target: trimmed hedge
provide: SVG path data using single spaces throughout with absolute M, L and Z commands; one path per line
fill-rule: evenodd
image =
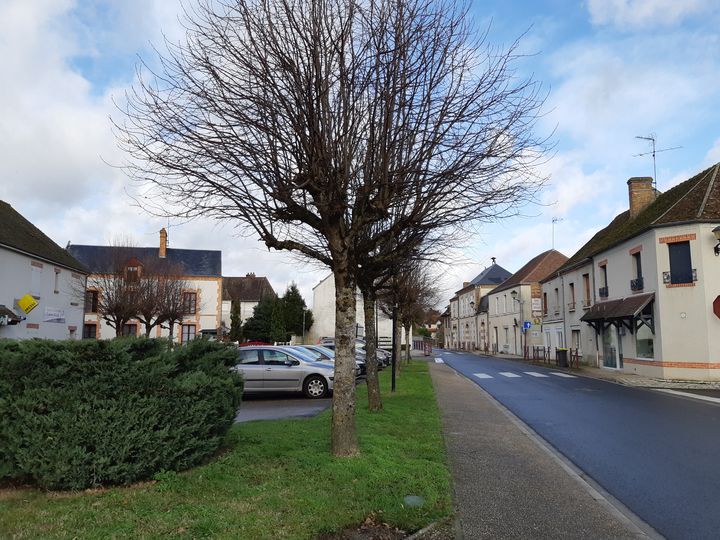
M 199 339 L 174 349 L 166 340 L 133 339 L 106 341 L 52 341 L 38 340 L 16 341 L 0 340 L 0 478 L 33 482 L 42 487 L 54 489 L 77 489 L 110 484 L 124 484 L 148 478 L 163 470 L 184 470 L 206 460 L 218 450 L 235 417 L 242 393 L 242 377 L 228 368 L 236 363 L 237 350 L 220 343 Z

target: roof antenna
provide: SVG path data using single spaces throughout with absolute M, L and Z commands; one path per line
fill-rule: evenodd
M 653 161 L 653 187 L 656 192 L 657 190 L 657 184 L 656 161 L 656 153 L 668 151 L 683 148 L 682 146 L 679 146 L 661 149 L 656 149 L 656 141 L 657 139 L 655 134 L 651 134 L 647 136 L 637 136 L 634 138 L 648 141 L 651 143 L 652 151 L 633 155 L 633 157 L 640 157 L 648 155 L 652 155 Z
M 552 220 L 552 248 L 554 251 L 554 239 L 555 225 L 560 222 L 564 221 L 564 218 L 553 217 Z

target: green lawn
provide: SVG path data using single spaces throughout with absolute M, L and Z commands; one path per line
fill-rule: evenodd
M 366 387 L 358 387 L 358 427 L 362 456 L 338 460 L 329 455 L 330 410 L 312 419 L 254 422 L 235 426 L 230 432 L 227 451 L 212 463 L 184 473 L 159 475 L 157 481 L 133 487 L 70 493 L 48 493 L 36 490 L 0 490 L 0 538 L 69 538 L 156 537 L 307 538 L 357 525 L 373 512 L 378 520 L 412 531 L 451 514 L 451 487 L 437 406 L 426 363 L 418 362 L 404 368 L 398 380 L 398 392 L 389 395 L 389 369 L 381 373 L 385 411 L 376 415 L 366 411 Z M 424 496 L 426 503 L 422 508 L 404 508 L 402 499 L 409 494 Z

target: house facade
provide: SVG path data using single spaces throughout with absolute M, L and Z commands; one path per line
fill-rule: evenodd
M 544 341 L 541 335 L 542 325 L 542 301 L 540 280 L 554 271 L 568 260 L 566 256 L 553 249 L 539 254 L 488 294 L 487 315 L 487 327 L 489 334 L 489 349 L 494 352 L 518 355 L 523 355 L 524 347 L 540 346 Z
M 158 247 L 142 247 L 70 245 L 68 251 L 90 270 L 85 302 L 85 316 L 82 336 L 87 339 L 109 339 L 115 337 L 117 333 L 99 311 L 100 297 L 105 293 L 98 284 L 117 271 L 141 276 L 144 268 L 167 264 L 176 270 L 176 278 L 183 284 L 182 297 L 182 320 L 173 326 L 173 341 L 185 342 L 201 335 L 217 335 L 222 333 L 222 268 L 220 251 L 169 248 L 167 244 L 167 232 L 163 228 L 160 232 L 160 242 Z M 122 335 L 140 336 L 144 334 L 144 328 L 140 320 L 132 318 L 119 330 Z M 169 328 L 164 325 L 155 327 L 151 332 L 151 337 L 169 337 Z
M 269 281 L 266 277 L 258 277 L 253 273 L 249 273 L 245 276 L 235 277 L 222 277 L 222 314 L 221 318 L 223 327 L 229 329 L 231 325 L 231 317 L 233 305 L 238 303 L 241 321 L 243 325 L 249 318 L 253 316 L 254 309 L 264 297 L 277 297 L 276 293 L 273 289 Z
M 33 338 L 56 339 L 79 339 L 82 331 L 83 317 L 82 292 L 85 286 L 87 271 L 82 264 L 43 233 L 6 202 L 0 200 L 0 338 L 23 339 Z M 33 306 L 27 314 L 21 307 L 23 297 L 30 299 Z
M 557 333 L 563 330 L 573 346 L 576 337 L 585 363 L 665 379 L 702 380 L 720 380 L 720 246 L 720 163 L 715 165 L 661 195 L 653 189 L 651 178 L 631 178 L 628 182 L 629 209 L 618 216 L 587 243 L 550 279 L 543 282 L 543 295 L 553 295 L 555 288 L 564 288 L 566 296 L 572 283 L 582 301 L 581 309 L 567 301 L 561 306 L 563 315 L 546 327 Z M 591 288 L 590 298 L 586 298 L 588 283 Z

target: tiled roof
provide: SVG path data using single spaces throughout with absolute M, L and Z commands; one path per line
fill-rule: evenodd
M 620 214 L 606 227 L 597 233 L 559 269 L 562 270 L 569 269 L 582 261 L 631 238 L 653 227 L 691 221 L 720 221 L 720 162 L 703 171 L 686 181 L 657 196 L 656 200 L 641 212 L 635 219 L 631 219 L 629 210 Z
M 271 285 L 266 277 L 257 277 L 253 275 L 249 275 L 242 277 L 223 277 L 223 289 L 222 296 L 223 300 L 232 300 L 244 302 L 259 302 L 262 298 L 270 296 L 275 297 L 277 296 Z
M 595 304 L 579 319 L 586 322 L 591 321 L 624 318 L 630 318 L 635 317 L 646 307 L 648 303 L 654 299 L 654 293 L 650 293 L 632 296 L 622 299 L 608 301 Z
M 81 263 L 69 253 L 54 242 L 6 202 L 0 200 L 0 244 L 17 250 L 25 252 L 66 267 L 86 273 Z
M 221 251 L 211 250 L 198 250 L 167 248 L 166 253 L 166 258 L 160 260 L 159 249 L 154 247 L 97 246 L 87 245 L 70 245 L 67 250 L 86 266 L 92 273 L 105 274 L 114 273 L 118 257 L 129 261 L 133 256 L 143 264 L 154 263 L 161 261 L 179 266 L 182 270 L 182 275 L 190 277 L 221 277 L 222 273 L 221 260 Z
M 528 262 L 519 270 L 499 286 L 492 290 L 491 293 L 503 291 L 518 285 L 525 284 L 536 283 L 549 274 L 555 271 L 569 259 L 566 256 L 556 250 L 552 249 L 538 255 Z

